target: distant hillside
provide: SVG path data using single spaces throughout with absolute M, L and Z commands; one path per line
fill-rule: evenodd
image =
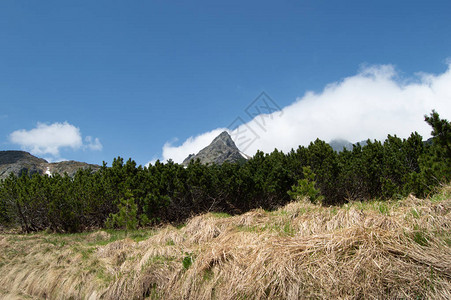
M 23 172 L 27 171 L 31 174 L 37 173 L 42 174 L 45 172 L 48 163 L 45 159 L 38 158 L 32 155 L 27 152 L 21 151 L 0 151 L 0 179 L 7 178 L 11 172 L 18 176 Z
M 351 150 L 352 150 L 353 146 L 354 145 L 350 142 L 346 140 L 342 139 L 334 139 L 329 142 L 329 145 L 334 149 L 332 150 L 339 152 L 344 150 L 342 149 Z
M 228 133 L 224 131 L 212 141 L 212 143 L 203 149 L 196 155 L 192 154 L 185 159 L 182 164 L 186 166 L 190 161 L 194 160 L 199 159 L 201 163 L 206 164 L 208 163 L 221 164 L 225 162 L 241 162 L 246 160 L 237 147 Z
M 83 162 L 71 161 L 66 161 L 54 163 L 50 163 L 43 159 L 36 157 L 25 151 L 0 151 L 0 179 L 3 179 L 7 177 L 12 173 L 19 177 L 24 172 L 31 174 L 39 173 L 40 174 L 53 174 L 57 173 L 62 174 L 66 173 L 70 176 L 72 176 L 76 173 L 78 169 L 85 169 L 90 168 L 95 171 L 101 168 L 99 165 L 89 164 Z

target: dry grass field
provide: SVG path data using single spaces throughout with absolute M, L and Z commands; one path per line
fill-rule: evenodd
M 430 199 L 418 199 L 412 196 L 401 200 L 385 202 L 353 202 L 340 207 L 322 207 L 303 200 L 291 203 L 275 211 L 254 210 L 239 216 L 211 213 L 193 217 L 185 225 L 178 228 L 167 226 L 156 229 L 129 232 L 119 231 L 102 231 L 69 235 L 42 233 L 25 235 L 4 233 L 0 235 L 0 298 L 7 299 L 302 299 L 451 299 L 451 186 L 447 186 Z

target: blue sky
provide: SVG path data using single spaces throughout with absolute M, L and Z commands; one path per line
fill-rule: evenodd
M 0 150 L 23 149 L 50 160 L 73 159 L 92 163 L 111 162 L 114 157 L 134 158 L 140 165 L 156 159 L 179 158 L 202 147 L 217 133 L 239 117 L 250 126 L 256 126 L 244 109 L 264 91 L 282 110 L 283 114 L 272 115 L 265 128 L 258 133 L 259 141 L 247 150 L 251 155 L 258 148 L 268 152 L 275 148 L 287 150 L 300 144 L 307 144 L 314 135 L 326 139 L 341 137 L 356 141 L 363 137 L 381 138 L 388 133 L 405 134 L 406 130 L 424 132 L 422 116 L 434 107 L 445 117 L 451 118 L 451 93 L 447 86 L 451 86 L 449 64 L 451 56 L 451 1 L 302 1 L 31 1 L 1 0 L 0 8 Z M 373 111 L 377 117 L 371 124 L 367 115 Z M 366 126 L 354 125 L 349 119 L 361 120 Z M 401 123 L 416 128 L 401 128 Z M 405 99 L 392 106 L 399 99 Z

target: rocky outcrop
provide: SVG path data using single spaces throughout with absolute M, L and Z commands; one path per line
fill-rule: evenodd
M 76 173 L 78 169 L 85 169 L 90 168 L 94 171 L 100 169 L 100 166 L 81 162 L 71 161 L 66 161 L 55 163 L 49 163 L 45 160 L 34 156 L 27 152 L 21 151 L 0 151 L 0 179 L 3 179 L 7 177 L 12 173 L 19 177 L 24 171 L 31 175 L 36 173 L 41 174 L 47 174 L 49 175 L 57 173 L 62 175 L 66 172 L 69 176 L 73 176 Z
M 246 160 L 243 156 L 240 151 L 236 146 L 229 134 L 225 131 L 218 136 L 213 140 L 211 144 L 203 149 L 196 155 L 192 154 L 187 157 L 182 164 L 186 166 L 190 161 L 199 159 L 201 163 L 206 164 L 221 164 L 225 162 L 243 162 Z

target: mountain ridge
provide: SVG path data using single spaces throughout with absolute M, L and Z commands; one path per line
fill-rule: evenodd
M 3 151 L 0 151 L 0 179 L 5 179 L 12 173 L 17 176 L 19 176 L 25 172 L 31 175 L 36 173 L 41 174 L 47 174 L 49 175 L 57 173 L 62 174 L 66 173 L 70 176 L 72 176 L 80 169 L 85 169 L 90 168 L 94 171 L 100 170 L 100 166 L 95 164 L 89 164 L 84 162 L 72 161 L 74 160 L 50 163 L 43 158 L 39 158 L 25 151 L 15 150 L 7 150 Z

